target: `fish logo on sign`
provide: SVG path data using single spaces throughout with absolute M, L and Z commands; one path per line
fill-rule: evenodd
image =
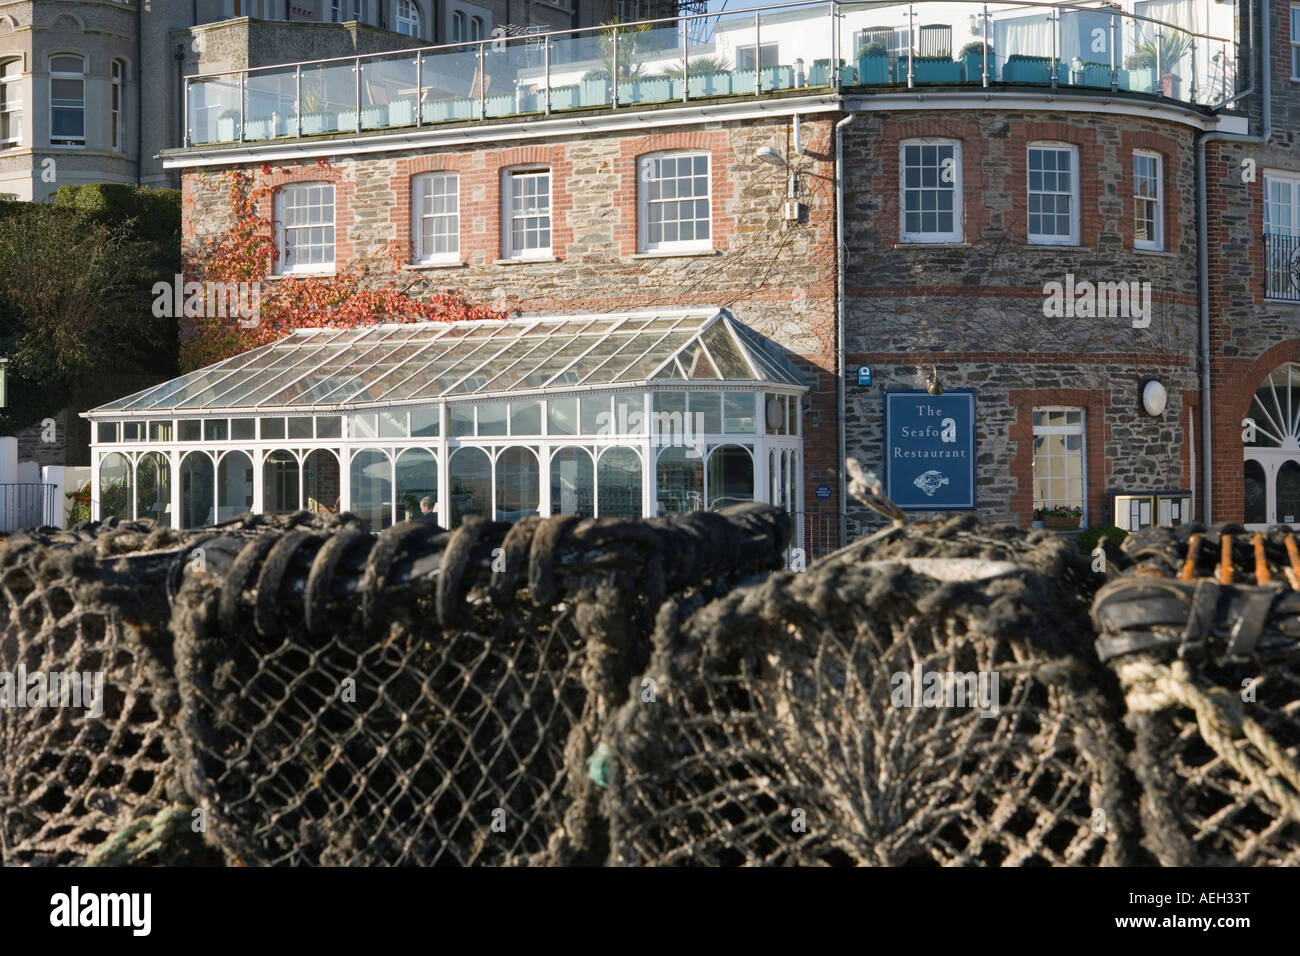
M 931 497 L 938 491 L 941 486 L 949 484 L 949 478 L 936 470 L 930 470 L 918 475 L 912 483 L 923 492 L 927 497 Z

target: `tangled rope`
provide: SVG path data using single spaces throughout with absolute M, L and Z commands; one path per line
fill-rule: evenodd
M 1240 697 L 1222 688 L 1202 689 L 1194 683 L 1185 662 L 1177 660 L 1165 664 L 1143 659 L 1124 660 L 1117 669 L 1126 694 L 1126 703 L 1132 713 L 1151 713 L 1179 705 L 1193 711 L 1202 737 L 1231 767 L 1265 794 L 1295 821 L 1300 822 L 1300 768 L 1264 728 L 1243 712 Z M 1251 755 L 1246 744 L 1253 745 L 1258 755 Z

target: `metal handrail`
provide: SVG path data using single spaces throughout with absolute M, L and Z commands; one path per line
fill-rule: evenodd
M 920 6 L 930 3 L 951 6 L 955 0 L 911 0 L 911 4 L 894 0 L 797 0 L 793 2 L 770 6 L 731 9 L 727 11 L 597 25 L 573 29 L 542 32 L 527 35 L 415 47 L 364 54 L 286 62 L 277 64 L 186 75 L 186 81 L 241 75 L 303 66 L 361 62 L 372 59 L 394 59 L 421 54 L 488 47 L 498 43 L 533 42 L 545 38 L 574 36 L 585 33 L 598 33 L 657 25 L 677 24 L 698 19 L 734 19 L 745 13 L 770 14 L 807 7 L 831 6 L 840 9 L 867 9 L 879 7 Z M 1090 4 L 1045 2 L 1041 0 L 987 0 L 988 4 L 1014 8 L 1032 8 L 1037 7 L 1095 13 L 1106 11 L 1117 17 L 1168 27 L 1190 37 L 1235 44 L 1237 39 L 1187 30 L 1175 24 L 1134 13 L 1117 11 L 1101 2 Z M 956 0 L 956 2 L 975 2 L 975 0 Z

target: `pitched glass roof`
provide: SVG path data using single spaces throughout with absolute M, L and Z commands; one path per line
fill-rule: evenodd
M 523 318 L 507 321 L 439 322 L 381 325 L 358 329 L 302 329 L 277 341 L 94 409 L 98 413 L 325 407 L 413 402 L 542 391 L 682 382 L 728 382 L 805 387 L 801 376 L 757 334 L 722 309 L 702 308 Z

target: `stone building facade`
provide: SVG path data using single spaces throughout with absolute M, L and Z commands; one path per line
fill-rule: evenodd
M 1240 98 L 1216 110 L 1170 97 L 1057 88 L 834 90 L 830 95 L 791 89 L 758 105 L 733 98 L 429 127 L 402 135 L 217 146 L 168 153 L 165 165 L 182 173 L 187 237 L 219 230 L 228 211 L 220 171 L 243 169 L 273 191 L 301 182 L 333 183 L 337 262 L 370 253 L 389 241 L 412 249 L 413 182 L 427 171 L 458 173 L 460 241 L 455 261 L 402 267 L 434 287 L 451 287 L 514 311 L 607 311 L 632 306 L 717 304 L 779 345 L 809 378 L 802 508 L 825 524 L 845 514 L 850 534 L 875 520 L 843 496 L 839 449 L 882 472 L 896 443 L 884 412 L 887 391 L 973 393 L 975 509 L 981 518 L 1029 525 L 1039 508 L 1078 506 L 1089 525 L 1201 518 L 1272 521 L 1291 516 L 1289 483 L 1264 520 L 1247 509 L 1255 478 L 1241 434 L 1259 385 L 1274 371 L 1300 359 L 1300 266 L 1293 275 L 1265 230 L 1284 241 L 1300 235 L 1300 178 L 1300 4 L 1258 5 L 1240 20 Z M 704 155 L 709 161 L 710 247 L 666 256 L 645 249 L 638 172 L 644 158 L 665 153 Z M 550 170 L 553 238 L 546 261 L 516 261 L 504 249 L 505 176 L 517 168 Z M 1133 290 L 1128 312 L 1052 311 L 1052 285 L 1082 292 L 1085 283 Z M 1300 427 L 1269 446 L 1268 480 L 1295 481 L 1296 517 L 1300 518 Z M 908 214 L 927 210 L 926 188 L 953 197 L 956 227 L 910 229 Z M 1272 94 L 1268 141 L 1249 142 L 1262 133 L 1265 78 Z M 791 184 L 782 162 L 794 167 L 801 212 L 789 213 Z M 1068 216 L 1046 225 L 1055 197 L 1068 196 Z M 940 178 L 909 189 L 917 162 Z M 1202 203 L 1197 172 L 1200 149 L 1207 159 Z M 1208 301 L 1210 339 L 1201 337 L 1202 301 Z M 1208 256 L 1208 290 L 1199 280 L 1202 251 Z M 1300 367 L 1291 422 L 1300 418 Z
M 0 195 L 26 200 L 50 198 L 60 185 L 103 182 L 177 186 L 176 178 L 164 170 L 157 154 L 184 143 L 183 76 L 329 57 L 340 57 L 490 37 L 496 29 L 507 36 L 599 24 L 621 14 L 617 0 L 269 0 L 0 0 L 0 103 L 9 100 L 0 134 Z M 658 0 L 637 6 L 637 15 L 672 16 L 676 5 Z M 54 109 L 50 100 L 57 85 L 66 104 Z M 51 128 L 57 115 L 62 129 Z

